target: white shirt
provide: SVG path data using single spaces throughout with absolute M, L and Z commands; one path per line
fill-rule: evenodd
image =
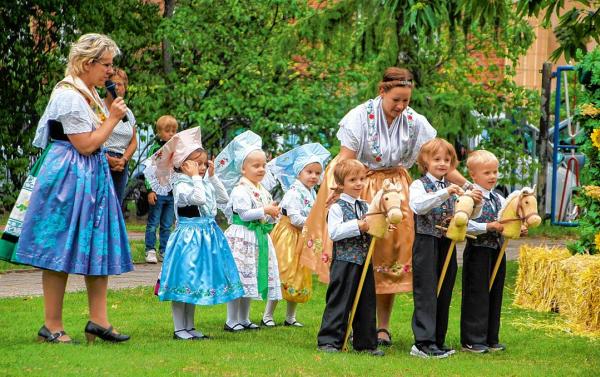
M 299 228 L 303 227 L 314 203 L 316 197 L 316 193 L 314 189 L 309 189 L 297 179 L 285 194 L 280 204 L 281 208 L 286 210 L 287 215 L 293 225 Z
M 343 222 L 343 212 L 341 207 L 338 203 L 334 203 L 329 209 L 327 221 L 329 234 L 332 241 L 337 241 L 348 238 L 359 236 L 361 233 L 358 224 L 358 219 Z M 360 199 L 354 198 L 349 195 L 342 193 L 339 198 L 349 203 L 356 208 L 355 205 L 356 201 L 363 201 Z M 365 214 L 358 212 L 358 218 L 362 217 Z
M 389 167 L 404 166 L 407 170 L 415 163 L 420 149 L 423 144 L 436 136 L 437 132 L 430 124 L 427 119 L 410 108 L 406 109 L 401 115 L 397 117 L 389 127 L 381 105 L 381 96 L 372 100 L 376 132 L 376 137 L 382 155 L 380 161 L 376 160 L 369 142 L 369 125 L 367 111 L 369 101 L 356 107 L 346 114 L 339 124 L 337 136 L 343 146 L 355 152 L 358 160 L 365 164 L 371 169 L 381 169 Z
M 425 215 L 435 208 L 441 206 L 450 196 L 447 188 L 442 189 L 429 193 L 426 192 L 423 182 L 419 179 L 415 179 L 409 187 L 409 205 L 413 212 L 418 215 Z M 429 173 L 425 175 L 433 182 L 435 183 L 439 180 Z M 447 185 L 447 181 L 442 177 L 441 181 Z
M 479 216 L 473 218 L 475 220 L 469 220 L 467 230 L 468 233 L 476 235 L 479 235 L 487 232 L 487 223 L 477 222 L 477 218 L 482 215 L 479 212 Z M 485 199 L 490 199 L 490 191 L 485 189 L 478 185 L 474 183 L 474 189 L 478 189 L 482 192 Z M 501 208 L 503 207 L 505 202 L 505 198 L 501 195 L 496 192 L 495 195 L 499 198 Z M 496 209 L 500 211 L 500 208 Z
M 243 221 L 263 220 L 271 223 L 275 223 L 277 219 L 265 214 L 264 207 L 272 202 L 272 198 L 268 192 L 264 187 L 260 189 L 250 183 L 241 183 L 244 179 L 243 177 L 238 184 L 232 190 L 225 212 L 228 217 L 232 216 L 232 212 L 237 213 Z
M 114 127 L 113 131 L 109 137 L 106 141 L 104 145 L 107 150 L 113 152 L 123 154 L 129 145 L 133 136 L 133 129 L 136 123 L 135 117 L 134 116 L 130 109 L 127 109 L 127 114 L 128 121 L 126 122 L 122 120 Z
M 194 176 L 190 177 L 182 173 L 174 173 L 172 181 L 175 207 L 184 207 L 194 205 L 199 206 L 200 212 L 202 216 L 216 216 L 217 212 L 217 204 L 225 204 L 230 199 L 223 185 L 216 176 L 201 178 L 200 176 Z

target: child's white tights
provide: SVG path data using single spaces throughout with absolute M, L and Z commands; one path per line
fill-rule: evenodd
M 278 301 L 276 300 L 268 300 L 266 305 L 265 310 L 263 317 L 263 320 L 266 324 L 269 321 L 273 321 L 273 317 Z M 286 321 L 291 324 L 296 323 L 296 318 L 297 302 L 287 302 Z
M 195 330 L 194 320 L 195 312 L 195 305 L 187 303 L 172 301 L 172 312 L 174 325 L 174 329 L 178 336 L 182 338 L 188 339 L 192 337 L 201 337 L 204 335 L 199 331 Z
M 227 320 L 226 324 L 233 328 L 237 324 L 247 325 L 251 323 L 249 318 L 251 299 L 249 298 L 238 298 L 240 299 L 233 300 L 227 303 Z

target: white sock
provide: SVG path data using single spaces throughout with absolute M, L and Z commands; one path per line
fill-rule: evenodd
M 178 302 L 172 301 L 172 313 L 174 325 L 174 330 L 179 337 L 183 338 L 188 339 L 192 337 L 185 329 L 185 303 Z
M 276 300 L 268 300 L 266 305 L 265 310 L 263 317 L 263 322 L 267 323 L 268 321 L 272 321 L 273 319 L 274 312 L 276 308 L 278 301 Z
M 249 298 L 240 298 L 240 303 L 238 312 L 239 314 L 238 318 L 240 323 L 243 325 L 247 325 L 251 323 L 250 318 L 249 320 L 250 309 L 251 299 Z
M 287 304 L 286 321 L 291 324 L 292 324 L 296 321 L 296 312 L 298 303 L 294 302 L 287 302 Z
M 226 323 L 228 326 L 233 328 L 235 325 L 239 324 L 239 312 L 240 300 L 242 299 L 238 299 L 230 301 L 227 304 L 227 318 Z

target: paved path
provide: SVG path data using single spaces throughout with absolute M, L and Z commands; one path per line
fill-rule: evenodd
M 24 272 L 9 272 L 4 274 L 0 274 L 0 298 L 24 296 L 42 295 L 41 278 L 41 270 L 29 270 Z M 135 264 L 135 271 L 117 276 L 113 276 L 109 278 L 109 289 L 118 289 L 131 288 L 139 286 L 151 286 L 155 284 L 160 270 L 160 264 Z M 525 239 L 510 241 L 507 251 L 507 259 L 514 260 L 518 258 L 519 247 L 525 243 L 536 245 L 545 244 L 550 246 L 555 245 L 564 246 L 564 240 L 540 239 Z M 82 276 L 76 275 L 70 275 L 67 287 L 68 292 L 85 290 L 85 284 Z M 458 251 L 457 255 L 459 265 L 462 265 L 462 256 L 465 243 L 458 245 Z M 135 239 L 144 235 L 131 234 L 129 239 Z

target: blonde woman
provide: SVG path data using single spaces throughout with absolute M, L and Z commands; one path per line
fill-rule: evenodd
M 71 46 L 65 78 L 56 85 L 36 131 L 34 145 L 45 149 L 45 159 L 37 177 L 13 260 L 19 263 L 43 268 L 42 281 L 44 296 L 44 324 L 38 332 L 40 342 L 67 343 L 73 340 L 65 331 L 62 318 L 63 300 L 69 274 L 84 275 L 88 294 L 89 320 L 84 331 L 89 342 L 98 337 L 111 342 L 127 341 L 129 336 L 117 333 L 110 324 L 107 313 L 107 298 L 108 276 L 132 271 L 133 267 L 125 226 L 113 185 L 106 156 L 103 152 L 103 145 L 128 110 L 122 98 L 115 98 L 107 113 L 95 87 L 102 87 L 113 71 L 113 58 L 121 52 L 113 40 L 102 34 L 85 34 Z

